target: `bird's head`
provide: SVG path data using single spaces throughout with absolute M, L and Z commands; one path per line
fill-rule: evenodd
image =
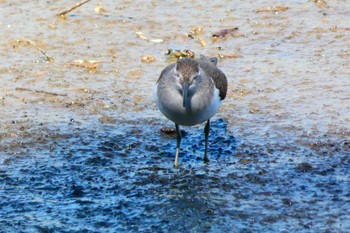
M 191 97 L 194 93 L 197 87 L 197 84 L 200 82 L 201 78 L 199 63 L 193 59 L 187 58 L 183 58 L 178 61 L 175 66 L 174 73 L 175 76 L 177 80 L 177 87 L 178 91 L 182 94 L 183 100 L 183 107 L 185 108 L 189 106 L 190 106 L 190 99 Z

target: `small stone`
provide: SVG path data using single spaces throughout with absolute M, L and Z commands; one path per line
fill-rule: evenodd
M 298 170 L 305 173 L 305 172 L 309 172 L 309 171 L 313 170 L 313 169 L 312 165 L 306 162 L 305 162 L 298 164 L 298 166 L 296 168 L 296 170 Z

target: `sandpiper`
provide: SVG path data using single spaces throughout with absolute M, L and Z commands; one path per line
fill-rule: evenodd
M 180 130 L 179 125 L 191 126 L 206 122 L 204 130 L 205 136 L 205 141 L 204 162 L 208 162 L 207 150 L 208 148 L 208 138 L 210 127 L 210 118 L 213 117 L 221 106 L 221 102 L 225 99 L 227 91 L 227 79 L 225 75 L 217 66 L 218 59 L 214 57 L 209 59 L 201 54 L 200 59 L 196 60 L 191 58 L 184 58 L 179 60 L 175 63 L 168 65 L 161 73 L 156 85 L 156 102 L 159 109 L 167 118 L 174 122 L 177 134 L 176 154 L 175 158 L 174 167 L 179 168 L 179 153 L 181 140 L 182 136 Z

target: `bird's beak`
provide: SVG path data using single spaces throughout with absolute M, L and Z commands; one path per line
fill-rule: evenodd
M 183 104 L 184 109 L 186 106 L 187 101 L 187 97 L 189 86 L 190 85 L 186 82 L 182 84 L 182 88 Z

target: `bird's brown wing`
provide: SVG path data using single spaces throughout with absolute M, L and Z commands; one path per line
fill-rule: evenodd
M 209 59 L 202 55 L 201 55 L 199 60 L 198 61 L 200 65 L 201 68 L 205 71 L 208 76 L 212 77 L 213 80 L 216 87 L 219 91 L 219 95 L 221 100 L 225 99 L 227 92 L 227 86 L 228 84 L 227 79 L 224 73 L 216 66 L 217 62 L 217 58 L 211 58 Z

